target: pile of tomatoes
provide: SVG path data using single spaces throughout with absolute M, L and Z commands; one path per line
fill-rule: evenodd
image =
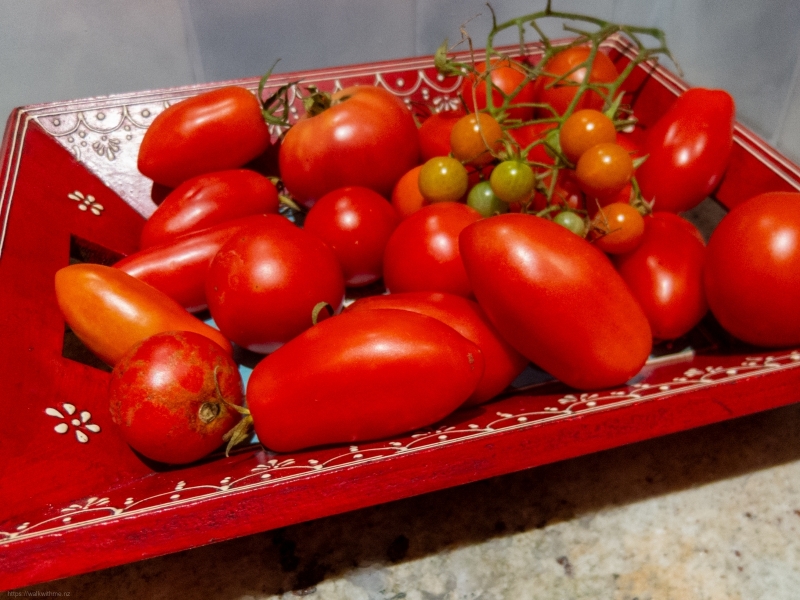
M 529 66 L 506 57 L 474 65 L 464 77 L 460 109 L 421 116 L 383 87 L 357 86 L 326 95 L 309 89 L 308 113 L 272 141 L 267 123 L 274 115 L 251 91 L 229 86 L 173 104 L 155 119 L 140 147 L 139 170 L 170 191 L 143 227 L 140 250 L 111 267 L 76 263 L 56 275 L 56 293 L 65 319 L 81 340 L 113 369 L 109 391 L 112 417 L 130 446 L 150 459 L 183 464 L 205 456 L 226 440 L 236 444 L 253 426 L 262 444 L 277 452 L 382 438 L 431 425 L 460 407 L 495 399 L 531 362 L 571 387 L 584 390 L 620 385 L 640 372 L 656 340 L 675 339 L 694 328 L 710 308 L 725 328 L 747 342 L 768 346 L 800 343 L 800 327 L 793 308 L 800 299 L 800 195 L 769 193 L 731 211 L 707 245 L 694 226 L 678 214 L 697 205 L 719 184 L 732 148 L 734 104 L 724 90 L 689 89 L 645 135 L 636 135 L 635 119 L 603 87 L 621 76 L 604 53 L 575 44 L 553 53 L 532 79 Z M 238 347 L 261 355 L 244 390 L 233 356 Z M 278 156 L 267 177 L 262 166 Z

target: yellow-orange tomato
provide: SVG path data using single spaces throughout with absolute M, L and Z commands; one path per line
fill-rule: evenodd
M 617 135 L 613 121 L 602 112 L 592 109 L 585 109 L 577 111 L 565 120 L 560 129 L 559 140 L 562 153 L 572 164 L 576 163 L 582 154 L 593 146 L 602 143 L 612 143 L 616 141 Z
M 135 344 L 157 333 L 168 331 L 190 331 L 201 334 L 217 343 L 228 353 L 232 353 L 231 344 L 220 332 L 198 319 L 165 294 L 119 269 L 97 264 L 73 264 L 57 271 L 55 277 L 55 289 L 58 304 L 67 323 L 79 339 L 102 360 L 112 366 Z
M 595 241 L 595 245 L 600 249 L 609 254 L 618 254 L 628 252 L 636 248 L 642 240 L 645 224 L 642 216 L 637 209 L 629 204 L 616 202 L 600 208 L 592 221 L 592 226 L 599 235 Z
M 502 148 L 503 131 L 497 120 L 487 113 L 475 113 L 466 115 L 457 121 L 451 132 L 451 149 L 453 157 L 462 162 L 478 166 L 484 165 L 492 161 L 494 157 L 493 153 L 499 152 Z
M 444 202 L 455 202 L 459 200 L 467 193 L 469 184 L 469 176 L 465 167 L 457 159 L 450 157 L 434 157 L 423 164 L 419 174 L 419 190 L 423 197 L 431 203 Z
M 391 197 L 391 203 L 402 220 L 406 218 L 424 206 L 429 204 L 420 191 L 419 186 L 419 174 L 422 168 L 422 164 L 410 170 L 398 180 L 393 189 Z

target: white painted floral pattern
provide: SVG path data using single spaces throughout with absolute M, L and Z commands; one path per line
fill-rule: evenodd
M 78 412 L 75 406 L 69 403 L 61 403 L 61 410 L 51 407 L 45 408 L 45 413 L 50 416 L 62 420 L 58 424 L 54 426 L 54 431 L 59 434 L 66 434 L 72 429 L 78 442 L 83 443 L 89 442 L 89 434 L 98 434 L 101 430 L 100 426 L 91 422 L 92 414 L 85 410 Z

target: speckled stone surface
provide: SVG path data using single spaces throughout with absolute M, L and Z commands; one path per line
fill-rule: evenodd
M 701 600 L 746 599 L 794 600 L 800 597 L 800 405 L 790 407 L 447 490 L 176 554 L 20 590 L 27 593 L 70 592 L 70 598 L 259 599 L 307 597 L 320 600 L 593 599 L 634 600 Z

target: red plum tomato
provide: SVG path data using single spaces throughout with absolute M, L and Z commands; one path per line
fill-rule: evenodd
M 405 310 L 384 309 L 348 311 L 322 321 L 259 362 L 249 378 L 246 395 L 255 430 L 261 443 L 271 450 L 285 452 L 328 444 L 353 443 L 389 437 L 434 424 L 459 407 L 473 392 L 483 373 L 483 358 L 479 347 L 447 325 L 431 317 Z
M 450 202 L 431 205 L 423 208 L 399 224 L 390 238 L 384 254 L 384 282 L 390 292 L 433 291 L 452 293 L 467 297 L 471 296 L 471 288 L 460 255 L 458 243 L 459 234 L 468 225 L 483 218 L 479 212 L 463 204 Z
M 609 259 L 589 242 L 550 220 L 531 215 L 511 213 L 485 219 L 468 226 L 462 232 L 459 240 L 463 261 L 477 301 L 503 337 L 525 357 L 567 385 L 583 390 L 603 388 L 622 384 L 637 374 L 648 358 L 652 345 L 652 334 L 644 313 Z
M 256 214 L 277 213 L 279 206 L 278 192 L 274 184 L 261 174 L 245 169 L 235 169 L 199 175 L 186 181 L 173 190 L 150 216 L 144 224 L 141 235 L 140 247 L 145 248 L 170 241 L 180 235 L 215 225 L 234 219 Z
M 703 284 L 703 270 L 705 259 L 705 246 L 694 225 L 674 214 L 657 212 L 644 218 L 644 232 L 640 244 L 630 252 L 613 256 L 613 262 L 647 316 L 654 338 L 658 340 L 671 340 L 683 336 L 698 324 L 708 310 Z
M 418 164 L 420 151 L 417 127 L 411 112 L 400 98 L 383 88 L 366 85 L 348 87 L 333 94 L 328 108 L 315 115 L 301 118 L 284 135 L 279 154 L 279 164 L 281 176 L 288 191 L 296 201 L 308 208 L 325 193 L 341 187 L 354 186 L 367 187 L 388 198 L 395 184 L 402 175 Z
M 156 182 L 172 188 L 191 178 L 204 173 L 239 168 L 264 153 L 270 144 L 270 133 L 263 118 L 259 101 L 250 91 L 238 86 L 230 86 L 206 92 L 171 105 L 155 117 L 145 133 L 138 154 L 138 167 L 141 173 Z
M 800 252 L 800 192 L 767 192 L 751 198 L 733 208 L 720 222 L 711 235 L 707 247 L 704 286 L 711 311 L 722 326 L 732 335 L 748 343 L 764 347 L 776 347 L 800 344 Z
M 172 331 L 157 334 L 142 341 L 129 350 L 114 367 L 109 384 L 109 399 L 111 416 L 123 439 L 135 450 L 149 459 L 168 464 L 187 464 L 203 458 L 222 445 L 224 436 L 239 420 L 239 413 L 228 405 L 242 406 L 244 397 L 242 382 L 236 363 L 217 344 L 193 332 Z
M 254 352 L 269 353 L 311 326 L 314 308 L 320 303 L 327 303 L 335 313 L 341 309 L 344 295 L 344 282 L 340 266 L 333 251 L 313 234 L 299 228 L 285 218 L 277 215 L 262 215 L 259 222 L 242 229 L 222 246 L 210 264 L 206 282 L 206 295 L 211 315 L 222 333 L 235 343 Z
M 346 187 L 327 193 L 318 200 L 307 214 L 304 223 L 305 230 L 315 235 L 332 249 L 342 269 L 346 287 L 358 287 L 373 283 L 382 277 L 383 256 L 387 241 L 399 222 L 397 214 L 391 204 L 382 196 L 368 188 L 356 187 Z

